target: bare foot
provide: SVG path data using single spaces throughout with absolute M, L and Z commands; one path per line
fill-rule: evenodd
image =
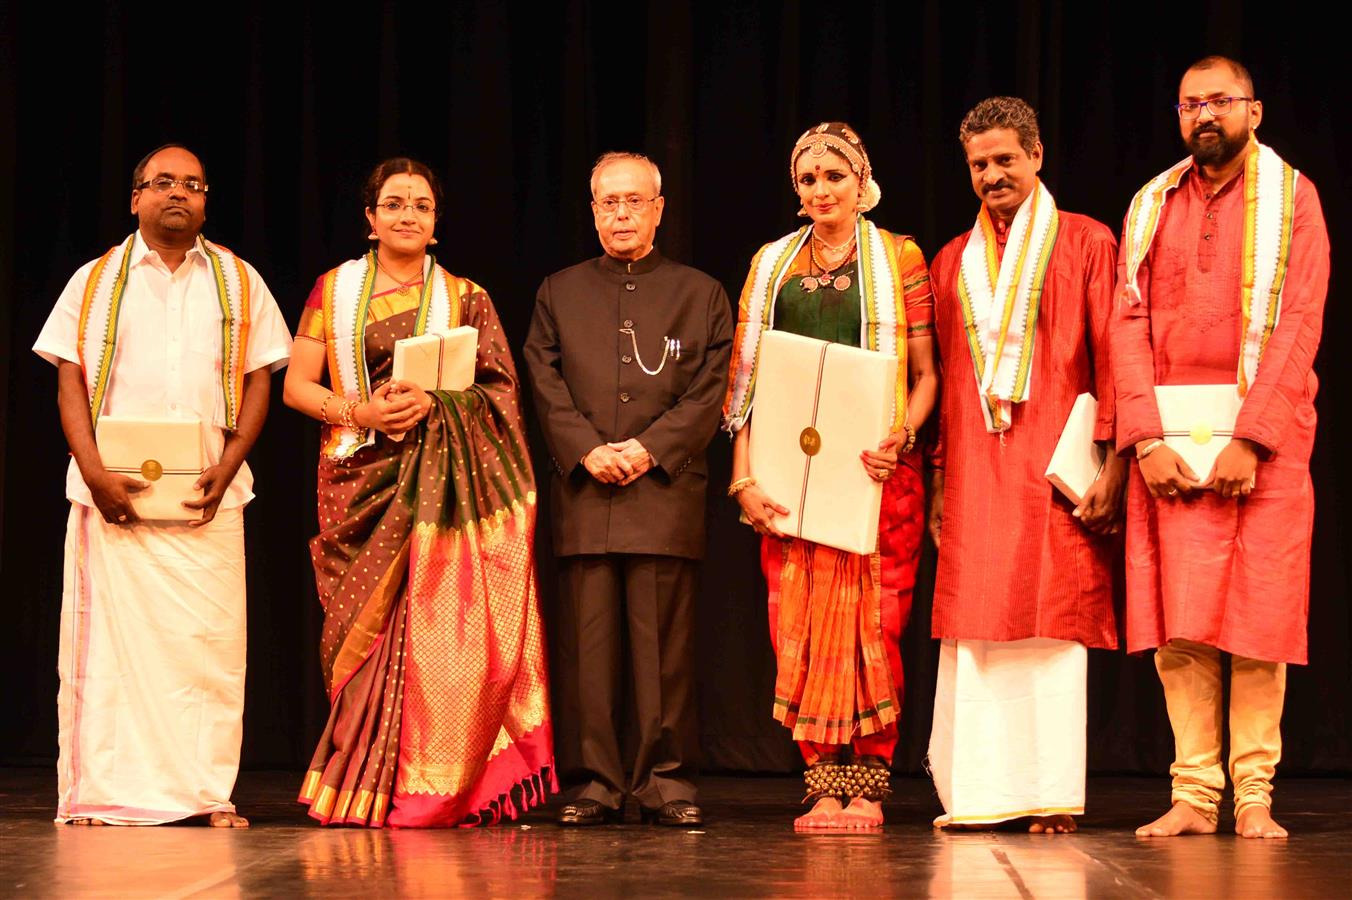
M 842 812 L 839 818 L 839 825 L 850 828 L 877 828 L 883 825 L 884 819 L 880 802 L 872 801 L 862 797 L 854 797 Z
M 1077 824 L 1073 816 L 1064 814 L 1031 817 L 1028 829 L 1029 833 L 1058 833 L 1062 834 L 1076 832 Z
M 249 827 L 249 823 L 247 819 L 232 812 L 219 811 L 210 814 L 208 822 L 211 827 L 220 828 L 245 828 Z
M 1135 834 L 1139 837 L 1163 837 L 1196 834 L 1215 834 L 1217 825 L 1188 804 L 1181 801 L 1175 803 L 1168 812 L 1151 823 L 1136 829 Z
M 77 818 L 69 820 L 64 824 L 80 826 L 103 826 L 105 823 L 101 820 L 90 818 Z
M 794 826 L 796 830 L 842 827 L 838 820 L 842 814 L 843 810 L 839 800 L 834 797 L 823 797 L 817 801 L 809 812 L 795 819 Z
M 1288 832 L 1273 820 L 1268 808 L 1260 804 L 1251 804 L 1242 808 L 1236 816 L 1235 833 L 1244 838 L 1257 838 L 1261 839 L 1288 838 Z

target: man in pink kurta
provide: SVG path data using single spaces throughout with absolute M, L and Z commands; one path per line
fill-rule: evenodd
M 942 450 L 935 481 L 943 486 L 930 519 L 939 552 L 933 608 L 933 635 L 947 645 L 983 647 L 971 679 L 988 681 L 997 655 L 1029 651 L 1023 659 L 1037 667 L 1038 653 L 1071 649 L 1079 667 L 1066 715 L 1084 722 L 1084 647 L 1115 648 L 1117 640 L 1110 580 L 1126 466 L 1113 457 L 1079 506 L 1056 490 L 1044 474 L 1078 395 L 1089 391 L 1099 400 L 1094 438 L 1105 446 L 1113 440 L 1114 398 L 1108 359 L 1108 336 L 1117 248 L 1110 229 L 1084 216 L 1053 209 L 1056 225 L 1031 334 L 1031 377 L 1026 399 L 1010 404 L 1010 420 L 994 425 L 984 413 L 966 312 L 973 273 L 963 260 L 988 217 L 1002 267 L 1018 249 L 1009 242 L 1015 216 L 1036 190 L 1042 152 L 1032 108 L 1015 98 L 991 98 L 969 112 L 960 132 L 975 191 L 985 206 L 976 228 L 951 240 L 935 258 L 931 268 L 938 342 L 945 378 L 941 407 Z M 1032 815 L 1034 830 L 1071 830 L 1083 804 L 1083 727 L 1079 729 L 1077 758 L 1066 761 L 1069 799 L 1025 793 L 998 785 L 973 791 L 971 803 L 941 796 L 948 814 L 939 824 L 979 825 Z M 975 756 L 971 728 L 962 724 L 962 687 L 959 683 L 953 752 L 954 781 L 961 780 L 962 757 L 987 772 L 1010 765 L 1011 750 L 992 741 Z M 1029 767 L 1037 767 L 1037 724 L 1017 721 L 1018 713 L 1001 698 L 982 695 L 993 717 L 1008 709 L 1021 751 L 1030 750 Z M 1015 768 L 1007 779 L 1034 782 L 1029 772 Z M 931 744 L 931 764 L 939 768 L 937 733 Z M 939 723 L 945 688 L 941 684 L 935 712 Z
M 1297 175 L 1287 220 L 1289 239 L 1278 311 L 1250 384 L 1242 369 L 1246 326 L 1241 303 L 1245 263 L 1264 251 L 1245 252 L 1246 204 L 1255 202 L 1260 147 L 1254 134 L 1263 113 L 1247 71 L 1231 60 L 1211 56 L 1184 73 L 1178 105 L 1182 135 L 1193 157 L 1173 170 L 1176 184 L 1159 202 L 1153 241 L 1143 242 L 1133 279 L 1125 243 L 1113 342 L 1119 452 L 1140 457 L 1131 467 L 1127 522 L 1127 639 L 1131 653 L 1154 649 L 1176 739 L 1172 810 L 1137 834 L 1156 836 L 1215 831 L 1224 773 L 1221 767 L 1221 677 L 1218 650 L 1231 654 L 1231 776 L 1235 785 L 1236 830 L 1248 837 L 1285 837 L 1269 814 L 1272 775 L 1278 760 L 1286 663 L 1305 664 L 1310 552 L 1314 500 L 1308 465 L 1314 438 L 1316 378 L 1311 368 L 1318 344 L 1329 269 L 1329 245 L 1318 196 L 1310 180 Z M 1165 443 L 1155 385 L 1232 385 L 1246 386 L 1233 434 L 1210 472 L 1192 472 Z M 1149 214 L 1150 201 L 1138 197 L 1131 213 Z M 1251 234 L 1265 226 L 1250 216 Z M 1129 214 L 1127 229 L 1143 218 Z

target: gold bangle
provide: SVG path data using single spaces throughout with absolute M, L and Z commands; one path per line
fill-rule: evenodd
M 757 483 L 757 481 L 753 476 L 748 476 L 736 480 L 731 483 L 727 490 L 727 496 L 734 497 L 747 488 Z
M 322 422 L 327 425 L 331 425 L 334 424 L 329 419 L 327 415 L 327 406 L 337 395 L 331 392 L 330 394 L 325 397 L 321 404 L 319 414 Z
M 916 442 L 916 430 L 908 423 L 904 423 L 902 426 L 907 436 L 907 438 L 899 452 L 903 454 L 910 452 L 914 447 Z

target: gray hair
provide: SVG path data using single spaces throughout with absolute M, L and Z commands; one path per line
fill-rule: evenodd
M 656 195 L 661 195 L 661 174 L 657 165 L 649 158 L 642 154 L 634 152 L 611 151 L 603 154 L 597 159 L 591 171 L 590 180 L 590 190 L 594 199 L 596 195 L 599 175 L 604 168 L 613 163 L 629 160 L 645 164 L 649 167 L 654 184 Z

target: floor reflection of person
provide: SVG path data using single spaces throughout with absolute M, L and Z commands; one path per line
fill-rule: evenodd
M 313 817 L 326 824 L 421 826 L 489 823 L 541 802 L 554 779 L 543 635 L 533 576 L 534 483 L 521 420 L 517 377 L 494 306 L 483 288 L 442 268 L 429 251 L 443 203 L 439 183 L 427 165 L 396 157 L 375 167 L 363 192 L 372 249 L 322 276 L 309 297 L 298 329 L 284 395 L 288 405 L 323 423 L 318 483 L 319 534 L 309 543 L 325 617 L 320 651 L 332 711 L 299 795 Z M 391 378 L 394 344 L 399 338 L 462 325 L 478 329 L 474 384 L 464 391 L 429 391 Z
M 754 258 L 742 295 L 724 417 L 725 428 L 734 433 L 733 479 L 728 489 L 761 539 L 761 562 L 769 589 L 770 630 L 778 661 L 773 715 L 791 730 L 806 763 L 808 812 L 796 820 L 799 827 L 876 827 L 883 823 L 881 800 L 887 795 L 903 682 L 900 641 L 910 610 L 924 518 L 923 483 L 914 439 L 933 409 L 939 380 L 933 362 L 932 311 L 928 273 L 922 253 L 911 238 L 886 232 L 864 217 L 881 199 L 864 144 L 847 124 L 827 121 L 807 131 L 797 140 L 790 157 L 791 182 L 810 224 L 763 247 Z M 770 328 L 900 356 L 892 433 L 877 447 L 860 448 L 860 466 L 884 487 L 877 553 L 871 558 L 784 536 L 775 520 L 788 512 L 781 498 L 768 497 L 749 470 L 753 397 L 760 337 Z

